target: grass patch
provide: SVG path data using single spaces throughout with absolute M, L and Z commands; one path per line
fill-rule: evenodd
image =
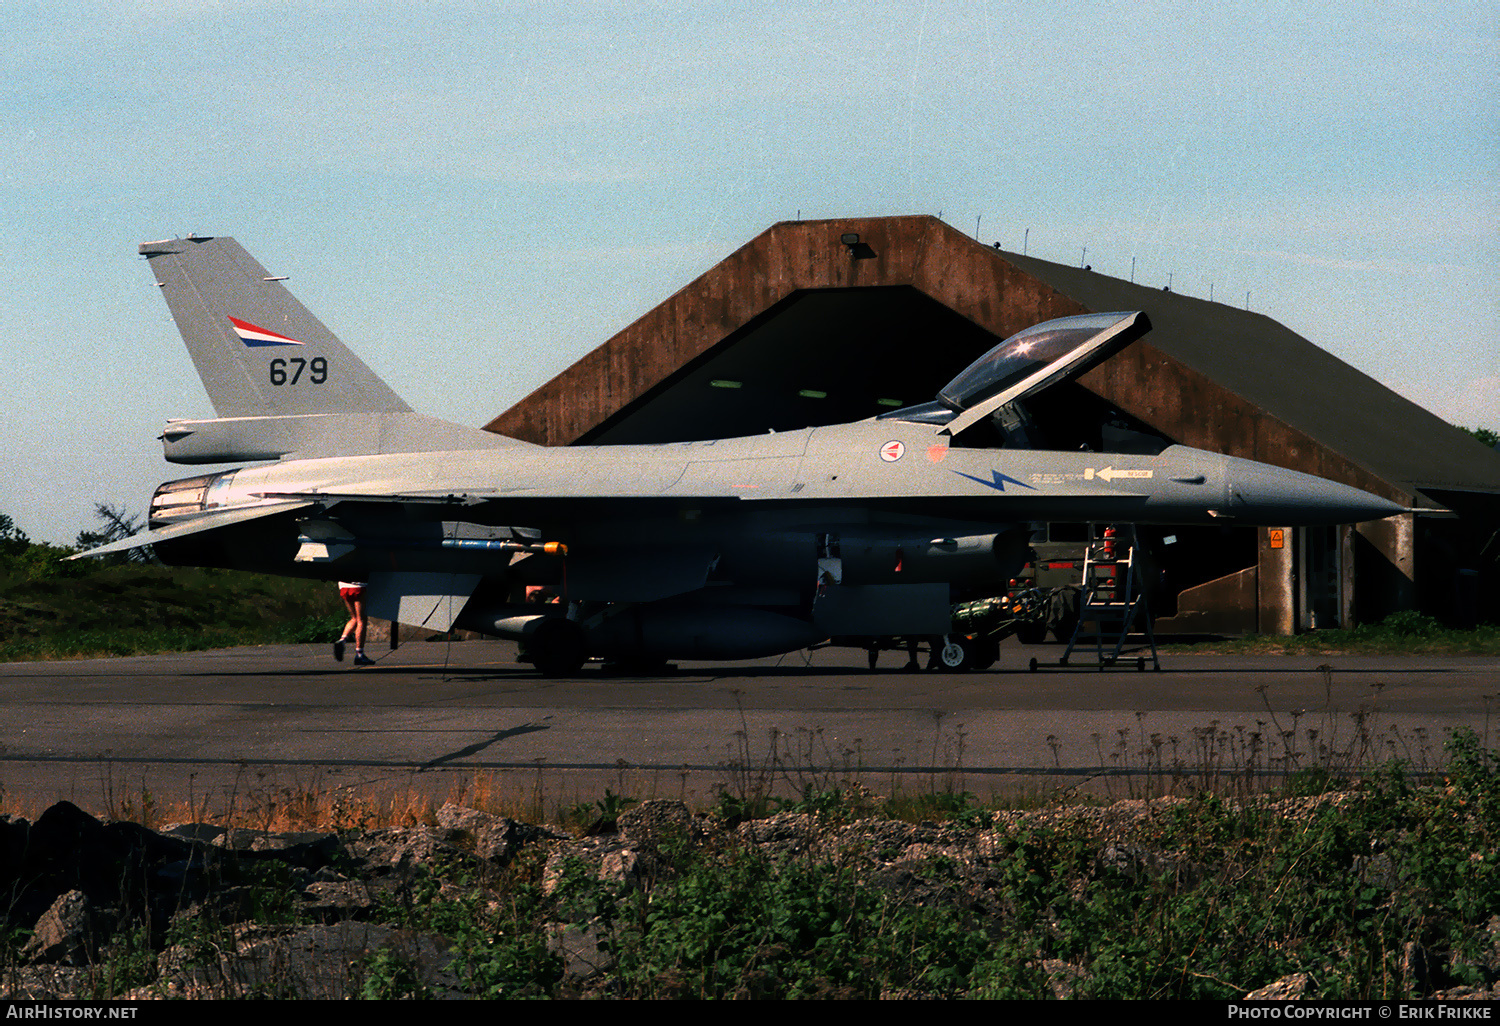
M 1470 630 L 1445 628 L 1436 619 L 1409 609 L 1392 614 L 1379 624 L 1360 625 L 1346 629 L 1322 630 L 1292 636 L 1256 635 L 1191 643 L 1177 643 L 1160 646 L 1163 652 L 1245 655 L 1324 655 L 1347 654 L 1390 655 L 1500 655 L 1500 625 L 1484 624 Z
M 60 576 L 38 578 L 19 573 L 0 578 L 0 662 L 133 655 L 257 644 L 279 644 L 332 641 L 346 619 L 334 588 L 329 583 L 214 569 L 170 568 L 145 564 L 103 565 L 76 573 Z

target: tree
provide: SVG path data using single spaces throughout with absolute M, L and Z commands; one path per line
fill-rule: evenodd
M 97 547 L 133 536 L 141 531 L 140 515 L 127 513 L 111 504 L 99 502 L 95 504 L 95 517 L 102 523 L 102 529 L 95 531 L 80 531 L 76 539 L 76 544 L 81 551 Z M 130 550 L 120 555 L 124 562 L 152 562 L 154 556 L 149 546 Z
M 1500 442 L 1500 433 L 1487 428 L 1471 428 L 1460 426 L 1460 429 L 1488 447 L 1495 448 Z
M 17 526 L 9 515 L 0 512 L 0 556 L 12 558 L 21 556 L 33 545 L 26 533 Z
M 74 564 L 60 562 L 71 553 L 70 549 L 43 543 L 32 542 L 8 514 L 0 513 L 0 575 L 6 579 L 41 580 L 64 576 L 77 576 L 83 569 Z

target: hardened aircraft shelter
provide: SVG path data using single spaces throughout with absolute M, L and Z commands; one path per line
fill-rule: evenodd
M 1454 622 L 1500 617 L 1500 455 L 1263 315 L 986 246 L 931 216 L 781 222 L 772 226 L 487 425 L 492 431 L 547 445 L 641 443 L 748 435 L 861 419 L 931 399 L 954 374 L 1002 339 L 1044 319 L 1091 312 L 1143 310 L 1154 330 L 1069 385 L 1049 390 L 1033 415 L 1055 448 L 1148 453 L 1174 442 L 1316 474 L 1413 506 L 1452 510 L 1448 517 L 1405 515 L 1353 527 L 1278 529 L 1235 525 L 1157 530 L 1151 543 L 1166 600 L 1156 608 L 1159 632 L 1280 633 L 1377 621 L 1393 610 L 1416 607 Z

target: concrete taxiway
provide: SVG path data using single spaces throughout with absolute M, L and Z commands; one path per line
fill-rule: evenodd
M 437 800 L 478 788 L 561 803 L 599 798 L 605 787 L 635 796 L 681 796 L 702 804 L 753 779 L 775 779 L 782 788 L 826 784 L 854 771 L 872 788 L 950 786 L 981 793 L 1007 788 L 1109 787 L 1117 792 L 1176 773 L 1202 777 L 1256 767 L 1272 775 L 1323 759 L 1405 759 L 1418 767 L 1439 765 L 1447 730 L 1470 726 L 1492 745 L 1490 717 L 1500 686 L 1500 658 L 1164 655 L 1162 673 L 1080 667 L 1026 672 L 1031 655 L 1056 658 L 1059 648 L 1007 645 L 996 668 L 978 673 L 903 672 L 893 652 L 871 673 L 862 651 L 834 648 L 735 665 L 684 663 L 669 677 L 608 677 L 594 666 L 567 680 L 543 680 L 504 642 L 437 642 L 375 652 L 379 665 L 360 669 L 334 662 L 326 646 L 276 646 L 118 659 L 0 665 L 0 784 L 7 809 L 36 810 L 64 798 L 101 813 L 151 801 L 246 806 L 307 790 L 419 793 Z

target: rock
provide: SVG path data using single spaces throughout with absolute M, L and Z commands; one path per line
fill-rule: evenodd
M 449 968 L 452 958 L 443 939 L 375 924 L 347 922 L 303 927 L 244 927 L 231 934 L 224 948 L 207 959 L 195 959 L 176 952 L 162 960 L 167 964 L 161 979 L 148 990 L 156 994 L 223 1000 L 248 997 L 307 1000 L 342 1000 L 361 997 L 459 997 L 459 979 Z
M 562 836 L 542 828 L 486 813 L 445 803 L 437 812 L 438 835 L 443 841 L 497 866 L 503 867 L 509 864 L 522 847 L 543 839 L 560 840 Z
M 794 855 L 807 850 L 821 833 L 821 829 L 815 817 L 804 813 L 780 813 L 764 819 L 747 821 L 739 825 L 736 832 L 743 840 L 766 849 L 771 854 L 787 856 Z
M 70 890 L 59 897 L 37 921 L 33 935 L 22 948 L 22 957 L 33 962 L 81 966 L 94 962 L 100 945 L 93 910 L 87 897 L 81 890 Z
M 281 833 L 241 828 L 219 832 L 211 844 L 243 856 L 254 856 L 264 860 L 272 860 L 312 870 L 317 870 L 330 865 L 341 847 L 339 838 L 335 833 L 314 831 Z
M 556 923 L 549 926 L 549 948 L 563 960 L 565 974 L 578 983 L 586 983 L 610 971 L 615 967 L 617 959 L 604 943 L 598 922 L 583 924 Z
M 313 881 L 302 891 L 301 914 L 318 923 L 332 923 L 349 919 L 361 921 L 369 920 L 383 904 L 379 897 L 391 893 L 391 888 L 381 888 L 364 881 Z
M 378 876 L 392 874 L 411 875 L 420 866 L 431 866 L 442 863 L 457 865 L 473 861 L 474 856 L 440 837 L 437 832 L 427 827 L 373 829 L 345 841 L 342 848 L 362 874 Z
M 544 867 L 542 883 L 543 893 L 549 896 L 556 894 L 570 872 L 582 866 L 585 873 L 602 882 L 614 885 L 621 890 L 634 889 L 643 885 L 641 855 L 636 847 L 612 837 L 585 837 L 550 855 Z
M 655 799 L 643 802 L 620 813 L 617 819 L 617 832 L 622 839 L 630 843 L 659 850 L 662 845 L 694 839 L 694 817 L 684 802 L 673 800 Z

